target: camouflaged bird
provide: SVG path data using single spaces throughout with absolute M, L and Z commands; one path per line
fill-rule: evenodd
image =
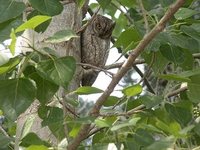
M 112 32 L 115 26 L 115 22 L 114 22 L 110 19 L 101 15 L 96 15 L 94 19 L 90 23 L 82 34 L 82 41 L 81 39 L 82 44 L 81 47 L 82 63 L 90 64 L 90 65 L 102 68 L 103 67 L 105 66 L 106 60 L 107 60 L 110 46 L 110 43 Z M 91 86 L 94 82 L 98 76 L 99 70 L 94 70 L 94 68 L 85 67 L 84 70 L 84 74 L 82 80 L 82 86 Z

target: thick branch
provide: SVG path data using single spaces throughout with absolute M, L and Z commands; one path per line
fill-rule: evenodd
M 133 63 L 136 59 L 141 53 L 145 48 L 152 40 L 156 35 L 164 29 L 166 24 L 174 14 L 183 4 L 185 0 L 177 0 L 177 2 L 169 8 L 169 9 L 164 16 L 157 25 L 153 28 L 149 34 L 145 35 L 138 45 L 132 52 L 125 63 L 123 65 L 119 70 L 115 76 L 113 78 L 111 82 L 105 91 L 99 98 L 95 104 L 90 114 L 94 116 L 97 116 L 99 113 L 99 111 L 105 101 L 112 92 L 120 80 L 132 66 Z
M 132 52 L 129 56 L 127 60 L 123 65 L 118 71 L 116 75 L 114 75 L 112 81 L 104 92 L 99 98 L 92 109 L 90 113 L 91 116 L 97 117 L 102 106 L 109 96 L 113 91 L 115 87 L 121 79 L 127 72 L 132 66 L 133 63 L 136 59 L 141 53 L 145 48 L 153 39 L 159 33 L 164 29 L 166 24 L 179 8 L 184 4 L 185 0 L 177 0 L 176 3 L 171 6 L 168 10 L 164 16 L 154 28 L 146 35 L 144 37 L 137 46 Z M 85 124 L 87 125 L 83 125 L 78 135 L 77 136 L 73 141 L 73 142 L 68 145 L 68 150 L 76 150 L 78 146 L 79 146 L 81 141 L 85 139 L 89 133 L 90 131 L 90 124 Z

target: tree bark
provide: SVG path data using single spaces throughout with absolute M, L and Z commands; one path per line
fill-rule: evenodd
M 70 41 L 57 44 L 48 44 L 43 42 L 43 40 L 54 34 L 55 32 L 69 28 L 75 30 L 73 31 L 77 31 L 81 26 L 82 17 L 82 13 L 77 7 L 75 3 L 76 2 L 70 2 L 65 5 L 63 10 L 61 14 L 53 17 L 51 22 L 50 24 L 44 33 L 36 33 L 35 31 L 29 30 L 25 31 L 24 35 L 22 36 L 27 38 L 22 38 L 21 44 L 20 46 L 24 47 L 22 51 L 24 52 L 32 50 L 28 48 L 27 49 L 29 43 L 32 46 L 37 49 L 44 47 L 49 47 L 55 51 L 60 57 L 67 56 L 72 56 L 76 59 L 77 63 L 81 62 L 81 61 L 80 38 L 71 39 Z M 49 141 L 55 145 L 57 145 L 59 141 L 55 138 L 51 132 L 48 127 L 42 127 L 41 124 L 42 120 L 38 117 L 37 112 L 37 110 L 39 103 L 36 99 L 32 105 L 28 108 L 26 112 L 21 115 L 18 119 L 17 124 L 16 138 L 15 145 L 16 143 L 15 150 L 19 150 L 19 141 L 22 137 L 23 127 L 26 122 L 26 120 L 34 114 L 36 116 L 30 131 L 36 133 L 40 138 L 44 140 Z M 69 91 L 73 91 L 79 87 L 82 76 L 82 68 L 79 66 L 77 66 L 75 76 L 74 74 L 73 80 L 70 85 L 69 87 Z M 62 96 L 64 91 L 64 90 L 60 88 L 59 95 Z

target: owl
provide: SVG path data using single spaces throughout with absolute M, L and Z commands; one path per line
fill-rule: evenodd
M 115 22 L 114 22 L 110 19 L 101 15 L 96 15 L 94 19 L 90 23 L 82 34 L 81 41 L 81 61 L 84 63 L 90 64 L 90 65 L 102 68 L 103 67 L 105 66 L 106 60 L 107 60 L 110 46 L 110 43 L 112 32 L 115 26 Z M 82 82 L 82 86 L 91 86 L 97 78 L 99 71 L 92 68 L 85 67 L 84 70 L 85 70 L 83 75 Z

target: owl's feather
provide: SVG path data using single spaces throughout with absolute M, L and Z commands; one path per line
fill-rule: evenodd
M 85 63 L 90 64 L 97 67 L 104 67 L 107 59 L 108 57 L 108 55 L 110 44 L 111 35 L 114 28 L 115 24 L 112 20 L 106 17 L 99 15 L 97 15 L 93 20 L 87 27 L 85 31 L 83 32 L 82 37 L 82 43 L 81 47 L 82 57 L 82 62 Z M 92 70 L 89 68 L 84 68 L 86 69 L 85 73 L 86 72 L 83 76 L 82 83 L 83 86 L 90 86 L 93 84 L 97 77 L 99 72 L 94 70 Z

